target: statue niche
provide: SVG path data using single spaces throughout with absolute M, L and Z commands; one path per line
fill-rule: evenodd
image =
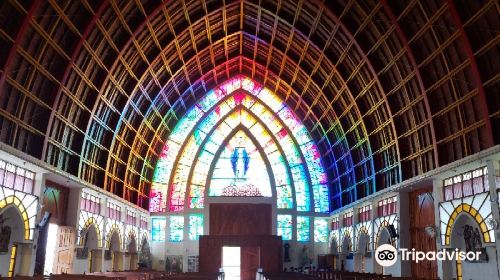
M 139 262 L 138 264 L 139 268 L 148 269 L 150 269 L 152 266 L 152 259 L 151 252 L 149 246 L 149 245 L 146 239 L 143 239 L 141 247 L 139 253 Z
M 464 227 L 463 235 L 464 239 L 466 252 L 482 252 L 479 256 L 479 260 L 474 262 L 488 262 L 488 257 L 485 246 L 483 247 L 481 239 L 481 233 L 480 233 L 478 228 L 471 225 L 466 224 Z
M 87 241 L 88 243 L 88 236 L 89 232 L 87 229 L 85 232 L 84 240 L 83 244 L 84 242 L 83 248 L 77 248 L 76 251 L 76 258 L 79 259 L 88 259 L 89 249 L 88 251 L 88 246 Z M 81 234 L 83 234 L 83 229 Z

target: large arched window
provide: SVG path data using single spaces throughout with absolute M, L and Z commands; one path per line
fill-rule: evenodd
M 240 76 L 232 79 L 210 91 L 194 106 L 181 119 L 168 138 L 154 172 L 150 206 L 150 212 L 182 211 L 186 208 L 197 209 L 204 207 L 205 196 L 275 196 L 277 209 L 293 209 L 304 212 L 312 211 L 322 213 L 329 211 L 329 198 L 326 175 L 316 146 L 305 127 L 283 101 L 272 92 L 248 78 Z

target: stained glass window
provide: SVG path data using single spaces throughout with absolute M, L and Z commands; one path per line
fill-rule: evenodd
M 18 209 L 24 224 L 24 240 L 32 240 L 35 228 L 36 227 L 35 220 L 37 216 L 38 199 L 36 196 L 29 194 L 16 190 L 4 188 L 0 185 L 0 213 L 7 207 L 11 205 Z
M 314 221 L 314 241 L 317 242 L 327 242 L 328 240 L 328 222 L 326 218 L 315 218 Z
M 193 215 L 189 215 L 189 240 L 198 240 L 200 235 L 203 235 L 203 225 L 204 223 L 203 218 L 203 214 L 191 214 Z
M 183 241 L 184 223 L 184 217 L 182 216 L 170 216 L 170 236 L 169 241 L 172 242 L 179 242 Z
M 154 172 L 150 204 L 150 212 L 166 212 L 167 199 L 171 211 L 183 211 L 186 193 L 190 208 L 204 208 L 205 185 L 210 167 L 213 161 L 227 159 L 234 155 L 235 150 L 230 150 L 220 157 L 214 157 L 228 135 L 239 126 L 245 126 L 257 140 L 258 144 L 263 150 L 263 158 L 267 158 L 275 182 L 265 182 L 276 186 L 277 206 L 281 209 L 292 209 L 294 200 L 297 211 L 329 212 L 329 199 L 326 174 L 321 163 L 319 151 L 309 135 L 308 131 L 281 99 L 268 89 L 261 86 L 246 77 L 238 76 L 228 81 L 206 94 L 178 123 L 167 140 Z M 243 149 L 236 149 L 237 156 L 235 162 L 243 166 L 243 175 L 252 168 L 252 163 L 261 160 L 251 158 L 246 170 Z M 219 177 L 225 186 L 235 178 Z M 232 167 L 234 177 L 238 169 Z M 295 200 L 291 197 L 295 186 Z M 171 197 L 166 196 L 170 191 Z
M 13 189 L 23 192 L 32 194 L 34 186 L 34 173 L 20 167 L 18 167 L 10 163 L 0 160 L 0 186 L 2 186 Z
M 152 241 L 155 242 L 161 242 L 165 241 L 166 218 L 152 218 Z
M 143 229 L 147 229 L 148 222 L 148 218 L 144 216 L 141 215 L 140 218 L 140 228 Z
M 271 197 L 272 195 L 270 182 L 267 168 L 259 150 L 250 139 L 247 134 L 242 131 L 238 131 L 224 147 L 221 154 L 216 163 L 214 171 L 211 180 L 209 191 L 209 196 L 258 196 Z
M 200 149 L 191 179 L 189 195 L 191 208 L 202 208 L 204 203 L 204 195 L 206 182 L 208 181 L 208 175 L 212 161 L 215 159 L 217 152 L 224 141 L 239 124 L 249 129 L 251 135 L 259 135 L 259 137 L 255 137 L 256 144 L 250 141 L 251 145 L 259 145 L 269 162 L 275 183 L 277 196 L 277 207 L 280 209 L 292 209 L 293 205 L 292 189 L 290 176 L 284 154 L 278 147 L 277 143 L 270 134 L 266 133 L 262 123 L 249 114 L 246 110 L 239 110 L 232 113 L 228 118 L 231 119 L 240 119 L 241 123 L 229 122 L 222 122 L 215 128 L 213 132 Z
M 282 240 L 292 240 L 292 228 L 293 230 L 292 221 L 292 216 L 290 215 L 277 215 L 277 234 L 278 236 L 282 236 Z
M 310 218 L 308 217 L 301 216 L 297 216 L 297 241 L 309 241 L 310 239 Z
M 97 197 L 93 195 L 83 192 L 82 193 L 81 204 L 80 208 L 85 211 L 96 214 L 100 214 L 100 198 Z

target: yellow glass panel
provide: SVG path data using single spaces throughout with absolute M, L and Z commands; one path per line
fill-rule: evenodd
M 471 207 L 470 212 L 470 213 L 474 218 L 476 216 L 477 212 L 477 210 L 476 209 Z
M 446 231 L 446 235 L 449 236 L 451 235 L 451 228 L 450 223 L 447 227 Z
M 462 279 L 462 261 L 459 259 L 458 258 L 456 263 L 457 271 L 457 279 L 461 279 L 460 280 Z
M 486 226 L 484 222 L 482 223 L 480 223 L 481 230 L 484 234 L 485 233 L 488 231 Z
M 467 204 L 465 204 L 464 203 L 463 208 L 464 211 L 469 213 L 470 212 L 471 206 Z
M 484 220 L 483 219 L 481 216 L 482 215 L 477 215 L 475 218 L 478 223 L 480 223 Z
M 446 246 L 447 245 L 450 244 L 450 237 L 448 236 L 446 236 L 445 241 Z
M 487 233 L 483 233 L 483 237 L 486 243 L 487 242 L 491 242 L 489 234 L 486 232 Z
M 9 267 L 8 276 L 11 277 L 13 276 L 14 272 L 15 265 L 15 261 L 17 253 L 17 245 L 14 245 L 11 250 L 11 254 L 10 258 Z
M 0 200 L 0 209 L 1 209 L 5 207 L 7 203 L 6 204 L 6 200 L 2 200 L 1 202 Z
M 14 203 L 13 202 L 13 196 L 10 196 L 6 198 L 7 205 L 8 204 Z
M 22 202 L 18 199 L 16 197 L 13 201 L 13 203 L 17 206 L 19 206 L 21 203 Z
M 463 204 L 461 204 L 461 205 L 457 207 L 455 211 L 458 213 L 462 212 L 463 210 Z
M 28 221 L 28 217 L 26 212 L 22 212 L 22 217 L 23 221 Z
M 459 212 L 455 211 L 454 211 L 451 216 L 450 219 L 450 221 L 454 221 L 456 218 Z

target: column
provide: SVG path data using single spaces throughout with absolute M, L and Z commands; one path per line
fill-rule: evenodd
M 398 217 L 395 221 L 399 223 L 398 226 L 398 230 L 399 238 L 398 240 L 399 248 L 407 248 L 411 249 L 410 220 L 409 207 L 410 203 L 409 198 L 409 192 L 399 192 L 398 196 L 397 209 L 397 213 Z M 401 261 L 401 255 L 399 255 L 398 260 L 401 264 L 401 272 L 400 276 L 404 276 L 408 277 L 411 276 L 411 263 L 408 261 Z
M 444 201 L 443 186 L 443 180 L 439 179 L 433 179 L 433 191 L 435 214 L 436 238 L 436 248 L 438 252 L 443 249 L 441 237 L 440 217 L 439 208 L 440 202 Z M 437 269 L 438 277 L 442 279 L 448 279 L 453 277 L 453 265 L 449 262 L 446 263 L 437 259 Z
M 487 176 L 488 180 L 488 184 L 490 195 L 491 207 L 492 217 L 497 223 L 497 225 L 500 225 L 499 202 L 498 198 L 496 182 L 496 177 L 498 177 L 500 168 L 500 163 L 491 159 L 487 161 L 487 166 L 488 174 Z M 497 266 L 500 262 L 500 257 L 497 252 L 500 252 L 500 243 L 497 237 L 500 236 L 500 231 L 498 226 L 494 231 L 494 234 L 496 238 L 496 249 L 497 255 L 496 253 L 497 269 L 498 276 L 500 279 L 500 268 Z

